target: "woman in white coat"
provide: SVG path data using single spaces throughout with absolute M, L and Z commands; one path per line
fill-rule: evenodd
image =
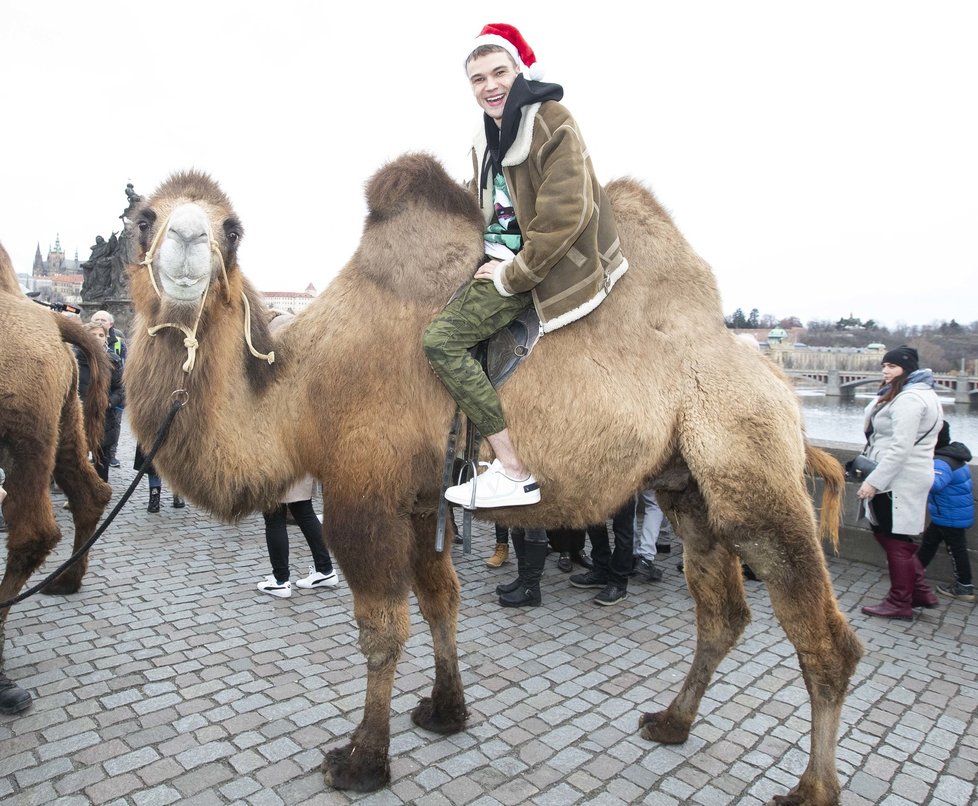
M 933 452 L 943 419 L 941 406 L 934 389 L 933 375 L 929 369 L 919 370 L 917 350 L 901 345 L 883 356 L 883 381 L 876 399 L 867 406 L 865 424 L 867 443 L 865 454 L 878 465 L 865 479 L 857 494 L 865 502 L 866 512 L 876 539 L 886 552 L 891 588 L 881 605 L 862 607 L 862 613 L 886 618 L 913 619 L 913 607 L 936 607 L 939 601 L 924 581 L 924 571 L 916 555 L 918 547 L 914 540 L 924 529 L 928 494 L 933 480 Z

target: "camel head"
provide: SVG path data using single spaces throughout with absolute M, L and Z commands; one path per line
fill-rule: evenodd
M 227 196 L 208 174 L 192 170 L 171 175 L 150 197 L 137 203 L 132 213 L 132 227 L 128 230 L 130 287 L 138 319 L 151 337 L 162 332 L 164 340 L 187 352 L 183 372 L 191 372 L 196 364 L 197 348 L 214 356 L 227 347 L 215 333 L 222 332 L 245 355 L 250 354 L 243 364 L 255 388 L 261 388 L 274 377 L 281 365 L 273 368 L 274 356 L 262 299 L 242 273 L 237 261 L 237 251 L 244 229 Z
M 134 213 L 133 244 L 138 255 L 131 272 L 135 286 L 144 285 L 138 276 L 143 272 L 167 307 L 197 309 L 212 283 L 222 285 L 226 298 L 231 298 L 230 277 L 237 272 L 237 248 L 243 235 L 243 228 L 229 200 L 214 180 L 201 172 L 189 171 L 172 175 Z

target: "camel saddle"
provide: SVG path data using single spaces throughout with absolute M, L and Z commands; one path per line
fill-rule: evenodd
M 488 339 L 475 346 L 472 350 L 473 357 L 480 361 L 489 380 L 495 389 L 499 389 L 533 348 L 539 339 L 541 334 L 539 318 L 534 307 L 530 306 L 510 323 Z M 436 532 L 436 551 L 443 552 L 449 503 L 443 496 L 449 486 L 465 482 L 477 474 L 479 447 L 482 436 L 469 420 L 465 417 L 466 433 L 465 447 L 461 457 L 456 452 L 463 414 L 457 406 L 448 438 Z M 471 552 L 471 532 L 472 510 L 465 509 L 463 515 L 462 544 L 465 555 Z

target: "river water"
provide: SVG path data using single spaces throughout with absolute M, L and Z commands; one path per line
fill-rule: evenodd
M 826 397 L 821 390 L 798 389 L 797 393 L 801 399 L 806 432 L 812 439 L 851 443 L 860 446 L 866 442 L 863 433 L 863 419 L 865 407 L 875 395 L 871 393 L 857 393 L 854 400 L 846 400 L 836 397 Z M 965 444 L 978 456 L 978 409 L 971 408 L 966 404 L 955 404 L 952 397 L 940 396 L 944 417 L 950 424 L 951 439 Z

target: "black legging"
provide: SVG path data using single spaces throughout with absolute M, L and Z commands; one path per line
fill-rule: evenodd
M 322 537 L 322 526 L 313 508 L 311 499 L 280 505 L 270 512 L 263 513 L 266 527 L 266 541 L 273 572 L 278 583 L 290 580 L 289 559 L 289 545 L 286 524 L 286 507 L 291 511 L 310 548 L 313 558 L 316 571 L 326 575 L 333 571 L 331 559 Z
M 965 532 L 964 528 L 948 527 L 942 526 L 931 522 L 924 531 L 921 546 L 918 552 L 918 557 L 922 565 L 926 568 L 933 558 L 941 542 L 945 542 L 957 582 L 962 585 L 972 585 L 972 576 Z

